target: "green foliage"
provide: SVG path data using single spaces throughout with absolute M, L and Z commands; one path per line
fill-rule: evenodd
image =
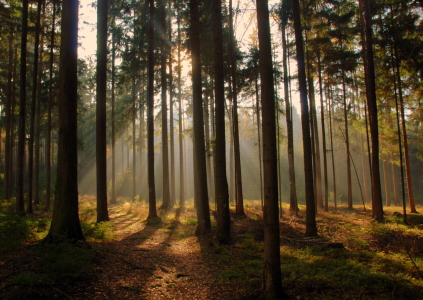
M 109 221 L 105 221 L 105 222 L 96 223 L 92 222 L 88 223 L 84 222 L 81 223 L 83 233 L 86 239 L 90 239 L 102 241 L 105 240 L 110 240 L 115 239 L 116 235 L 114 231 L 114 223 Z

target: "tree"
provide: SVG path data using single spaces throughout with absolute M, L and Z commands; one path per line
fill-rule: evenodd
M 59 67 L 60 71 L 59 78 L 60 82 L 59 91 L 59 130 L 57 178 L 55 192 L 55 201 L 50 229 L 44 241 L 48 243 L 54 243 L 59 241 L 64 238 L 74 241 L 84 240 L 78 213 L 78 184 L 77 167 L 78 163 L 77 152 L 77 102 L 78 98 L 77 91 L 78 82 L 77 77 L 77 53 L 78 31 L 78 6 L 79 4 L 77 0 L 68 0 L 63 2 L 61 26 L 60 64 Z
M 240 150 L 238 116 L 238 100 L 237 77 L 237 64 L 235 54 L 235 40 L 233 26 L 233 21 L 232 0 L 229 0 L 229 19 L 230 37 L 229 44 L 230 50 L 232 93 L 233 109 L 232 114 L 233 112 L 233 133 L 234 153 L 235 175 L 235 187 L 236 207 L 236 211 L 237 215 L 245 215 L 244 208 L 243 199 L 242 176 L 241 163 Z
M 107 91 L 107 30 L 108 24 L 107 20 L 108 14 L 108 0 L 99 0 L 97 8 L 97 60 L 96 87 L 97 91 L 96 116 L 96 168 L 97 180 L 97 222 L 108 221 L 109 219 L 107 205 L 107 183 L 106 138 L 106 113 Z
M 214 153 L 215 173 L 215 193 L 217 208 L 217 222 L 216 235 L 219 241 L 223 243 L 228 243 L 230 239 L 230 223 L 229 200 L 227 177 L 226 173 L 225 124 L 225 108 L 224 85 L 223 52 L 222 19 L 221 7 L 222 8 L 221 0 L 213 0 L 213 30 L 214 70 L 215 104 L 215 129 L 216 131 Z
M 25 140 L 26 106 L 26 86 L 27 56 L 27 50 L 28 18 L 28 0 L 23 0 L 22 5 L 22 22 L 20 64 L 20 90 L 19 129 L 18 136 L 17 181 L 16 211 L 20 213 L 24 213 L 24 169 L 25 147 Z
M 371 154 L 372 170 L 371 174 L 372 190 L 372 196 L 373 212 L 375 220 L 379 222 L 383 222 L 383 209 L 381 187 L 379 165 L 379 147 L 378 124 L 378 118 L 376 95 L 375 72 L 373 52 L 372 22 L 370 0 L 360 0 L 364 2 L 365 26 L 365 39 L 367 67 L 365 70 L 366 84 L 366 92 L 370 123 L 371 141 L 371 146 L 372 150 Z
M 196 235 L 205 235 L 209 233 L 211 229 L 208 196 L 205 151 L 204 126 L 202 100 L 201 60 L 200 35 L 201 26 L 200 25 L 200 18 L 198 0 L 190 0 L 190 29 L 192 65 L 193 113 L 194 147 L 194 180 L 195 200 L 197 212 L 198 224 L 196 230 Z
M 282 278 L 280 264 L 280 243 L 279 230 L 278 197 L 277 153 L 276 136 L 275 111 L 275 99 L 273 82 L 273 74 L 270 32 L 268 2 L 267 0 L 256 0 L 259 46 L 259 56 L 261 87 L 262 113 L 263 161 L 264 185 L 264 206 L 263 210 L 264 228 L 264 257 L 263 280 L 263 299 L 289 299 L 282 287 Z
M 148 66 L 147 109 L 147 130 L 148 172 L 149 207 L 149 213 L 147 221 L 151 223 L 157 222 L 160 219 L 157 215 L 154 170 L 154 67 L 155 63 L 154 58 L 154 28 L 155 18 L 154 20 L 155 13 L 154 0 L 149 0 L 149 37 L 148 60 Z
M 310 133 L 310 121 L 307 97 L 307 89 L 304 56 L 304 49 L 301 22 L 299 0 L 293 0 L 293 13 L 295 36 L 297 56 L 298 74 L 300 96 L 301 108 L 301 116 L 303 141 L 305 181 L 306 203 L 306 236 L 317 236 L 317 231 L 316 220 L 315 218 L 316 214 L 314 194 L 313 167 L 312 158 L 312 149 Z

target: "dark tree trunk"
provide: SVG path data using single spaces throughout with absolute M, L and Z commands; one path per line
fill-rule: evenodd
M 240 153 L 239 130 L 238 117 L 238 103 L 237 97 L 238 93 L 237 86 L 237 69 L 235 53 L 235 39 L 233 27 L 233 21 L 232 0 L 229 0 L 229 18 L 230 40 L 229 40 L 231 68 L 232 88 L 233 112 L 233 126 L 234 148 L 235 177 L 236 201 L 236 215 L 245 215 L 244 208 L 243 199 L 242 176 L 241 162 Z
M 108 221 L 109 219 L 107 205 L 107 168 L 106 151 L 107 147 L 106 142 L 106 123 L 107 81 L 107 30 L 108 4 L 107 0 L 98 0 L 97 13 L 97 61 L 96 94 L 97 98 L 96 105 L 96 163 L 97 185 L 97 222 Z
M 41 99 L 42 75 L 43 71 L 42 68 L 38 68 L 37 81 L 37 86 L 36 90 L 37 94 L 36 96 L 35 123 L 35 137 L 34 135 L 35 142 L 34 146 L 35 148 L 34 161 L 35 159 L 34 168 L 34 205 L 39 206 L 40 202 L 39 192 L 40 172 L 40 150 L 41 118 Z M 42 4 L 43 16 L 42 23 L 40 30 L 41 37 L 40 46 L 41 55 L 39 57 L 39 64 L 41 65 L 43 61 L 44 41 L 44 29 L 45 7 L 45 2 L 41 0 Z
M 116 140 L 115 133 L 115 75 L 116 45 L 116 34 L 113 29 L 112 33 L 112 52 L 111 65 L 112 63 L 111 72 L 111 137 L 112 155 L 111 159 L 112 164 L 111 171 L 111 187 L 110 204 L 117 204 L 116 193 L 116 143 L 115 138 Z M 115 27 L 115 20 L 113 16 L 113 22 L 112 24 L 114 30 Z
M 213 0 L 213 42 L 215 97 L 215 125 L 216 129 L 215 146 L 214 150 L 215 154 L 214 160 L 215 166 L 215 193 L 217 208 L 217 220 L 216 236 L 221 243 L 229 243 L 230 239 L 230 223 L 229 200 L 227 177 L 226 173 L 225 128 L 225 105 L 224 84 L 223 51 L 222 20 L 221 6 L 222 6 L 221 0 Z
M 51 143 L 52 121 L 52 116 L 53 94 L 53 76 L 54 54 L 55 33 L 56 9 L 55 3 L 56 2 L 52 1 L 52 8 L 53 12 L 51 33 L 50 40 L 50 45 L 49 70 L 49 90 L 47 108 L 47 121 L 46 144 L 46 191 L 45 210 L 49 211 L 51 198 L 50 194 L 51 190 Z
M 154 58 L 154 19 L 155 11 L 154 0 L 149 0 L 149 14 L 150 18 L 149 23 L 149 39 L 148 62 L 148 87 L 147 91 L 148 95 L 147 104 L 147 124 L 148 162 L 148 178 L 149 200 L 149 214 L 147 220 L 151 223 L 158 221 L 156 202 L 155 180 L 154 175 L 154 67 L 155 63 Z
M 167 76 L 166 72 L 167 62 L 167 53 L 166 20 L 166 0 L 160 0 L 160 8 L 161 48 L 161 94 L 162 116 L 162 164 L 163 172 L 162 176 L 163 184 L 163 198 L 162 209 L 167 210 L 171 208 L 170 201 L 169 173 L 169 150 L 168 143 L 167 100 Z
M 322 72 L 321 59 L 320 55 L 320 51 L 319 50 L 317 54 L 318 62 L 319 86 L 320 101 L 321 109 L 321 121 L 322 141 L 323 157 L 324 187 L 325 191 L 324 198 L 324 208 L 327 213 L 328 210 L 328 200 L 329 196 L 328 185 L 328 181 L 327 158 L 326 136 L 325 123 L 325 109 L 323 97 L 323 91 Z
M 287 47 L 286 34 L 287 18 L 282 19 L 282 33 L 283 55 L 284 88 L 285 106 L 286 112 L 287 134 L 287 143 L 289 175 L 290 195 L 290 211 L 297 215 L 299 211 L 297 201 L 296 185 L 295 174 L 294 151 L 294 140 L 293 131 L 292 116 L 290 99 L 289 92 L 289 81 L 290 79 L 288 75 L 288 62 Z
M 176 191 L 175 184 L 175 153 L 174 130 L 174 99 L 173 79 L 172 58 L 172 51 L 169 51 L 169 107 L 170 121 L 169 119 L 170 127 L 170 207 L 173 207 L 175 203 L 175 195 Z M 172 36 L 172 32 L 171 21 L 169 20 L 168 28 L 169 30 L 169 43 L 171 43 Z
M 369 113 L 372 149 L 372 170 L 371 174 L 372 178 L 372 188 L 373 186 L 372 194 L 373 212 L 375 220 L 379 222 L 383 221 L 383 208 L 381 191 L 381 187 L 379 165 L 379 144 L 377 110 L 375 75 L 375 71 L 373 55 L 372 27 L 372 21 L 370 4 L 370 0 L 363 0 L 365 8 L 365 17 L 366 49 L 367 65 L 368 65 L 366 74 L 365 74 L 367 83 L 366 90 Z
M 178 39 L 177 45 L 178 49 L 178 75 L 177 79 L 178 89 L 178 108 L 179 118 L 178 122 L 179 128 L 179 157 L 180 171 L 179 175 L 180 179 L 180 188 L 179 203 L 180 209 L 183 209 L 185 204 L 185 183 L 184 164 L 183 129 L 183 122 L 182 99 L 182 94 L 181 71 L 181 27 L 180 29 L 181 23 L 180 8 L 177 4 L 177 17 Z
M 137 188 L 136 169 L 137 169 L 136 162 L 136 117 L 137 113 L 136 106 L 137 99 L 136 84 L 136 75 L 137 71 L 133 69 L 132 80 L 132 151 L 132 202 L 136 201 L 137 190 L 136 186 Z
M 16 211 L 19 213 L 24 214 L 24 176 L 25 164 L 24 160 L 25 156 L 25 140 L 26 136 L 25 131 L 26 125 L 26 82 L 27 60 L 27 50 L 28 18 L 28 0 L 23 0 L 22 5 L 22 18 L 21 41 L 20 75 L 20 91 L 19 128 L 18 135 L 17 168 L 17 184 Z
M 262 111 L 263 162 L 264 184 L 264 209 L 263 213 L 264 225 L 264 256 L 263 279 L 263 299 L 289 299 L 282 287 L 282 278 L 280 264 L 280 242 L 279 231 L 278 196 L 277 155 L 275 113 L 275 99 L 273 81 L 273 73 L 269 19 L 268 0 L 256 0 L 258 31 L 260 53 L 259 56 L 261 87 Z
M 69 0 L 63 2 L 61 29 L 60 61 L 59 110 L 59 131 L 58 158 L 57 175 L 54 206 L 51 225 L 49 232 L 44 241 L 52 243 L 57 242 L 63 238 L 75 241 L 80 240 L 84 240 L 79 219 L 78 210 L 78 183 L 77 168 L 78 164 L 77 151 L 77 104 L 78 100 L 77 89 L 77 53 L 78 31 L 78 6 L 79 4 L 77 0 Z
M 329 103 L 329 109 L 328 107 L 329 115 L 330 141 L 331 153 L 332 169 L 333 185 L 334 205 L 336 211 L 337 209 L 337 198 L 336 179 L 335 165 L 334 154 L 334 148 L 333 135 L 332 116 L 332 101 L 331 97 L 328 97 Z
M 348 198 L 348 207 L 349 209 L 353 209 L 352 188 L 351 168 L 350 149 L 349 136 L 348 115 L 346 93 L 345 74 L 343 70 L 342 73 L 342 80 L 343 96 L 344 118 L 345 139 L 346 147 L 346 152 L 347 172 L 347 176 Z
M 5 166 L 4 189 L 4 198 L 7 200 L 11 200 L 12 196 L 12 170 L 13 164 L 11 158 L 13 149 L 12 146 L 12 120 L 13 116 L 12 114 L 13 88 L 13 68 L 15 63 L 14 50 L 13 48 L 14 32 L 11 32 L 9 38 L 8 66 L 7 77 L 6 101 L 5 110 L 5 116 L 6 120 L 5 129 L 6 133 L 5 140 Z
M 200 32 L 201 30 L 199 9 L 198 4 L 198 0 L 190 0 L 190 29 L 192 64 L 192 77 L 193 99 L 193 112 L 194 142 L 194 161 L 195 193 L 198 222 L 196 230 L 196 235 L 205 235 L 209 233 L 211 229 L 208 196 L 205 151 L 204 126 L 202 103 L 202 91 L 201 68 L 200 53 L 201 55 L 200 40 Z
M 258 84 L 258 73 L 255 78 L 255 84 L 256 108 L 257 120 L 257 124 L 258 132 L 257 130 L 258 140 L 259 160 L 259 166 L 260 186 L 260 192 L 261 198 L 260 198 L 262 210 L 264 205 L 263 184 L 263 178 L 262 157 L 262 151 L 261 132 L 261 128 L 260 107 L 259 89 Z
M 309 110 L 307 98 L 307 88 L 305 67 L 304 58 L 304 49 L 301 24 L 299 0 L 293 0 L 293 10 L 296 44 L 299 84 L 301 108 L 302 131 L 303 135 L 304 167 L 305 175 L 306 209 L 306 236 L 317 236 L 316 216 L 313 174 L 312 149 L 312 144 L 310 133 L 310 123 Z
M 39 52 L 41 20 L 42 0 L 38 0 L 37 9 L 37 15 L 35 31 L 34 58 L 34 64 L 33 75 L 31 107 L 30 116 L 30 130 L 28 142 L 28 184 L 27 213 L 33 213 L 33 194 L 34 172 L 34 147 L 35 125 L 36 112 L 37 92 L 38 74 Z

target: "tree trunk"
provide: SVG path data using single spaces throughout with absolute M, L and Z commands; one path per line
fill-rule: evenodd
M 136 186 L 137 188 L 136 169 L 137 169 L 136 162 L 136 117 L 137 113 L 136 106 L 137 99 L 136 86 L 136 75 L 137 71 L 133 70 L 134 74 L 132 76 L 132 151 L 132 202 L 136 201 L 137 190 Z
M 41 19 L 42 1 L 38 0 L 37 11 L 37 15 L 35 31 L 34 58 L 34 62 L 32 90 L 32 94 L 30 116 L 30 130 L 28 142 L 28 185 L 27 208 L 27 213 L 33 213 L 33 195 L 34 153 L 34 146 L 35 124 L 37 93 L 38 73 L 39 51 L 40 30 L 41 26 Z
M 391 164 L 391 170 L 393 186 L 394 191 L 394 195 L 395 199 L 394 200 L 394 204 L 395 206 L 399 206 L 400 204 L 399 198 L 400 199 L 398 187 L 398 177 L 397 170 L 396 166 L 393 161 L 393 157 L 392 152 L 390 158 Z
M 38 68 L 37 81 L 37 88 L 35 116 L 36 120 L 35 125 L 35 137 L 34 135 L 35 143 L 35 154 L 34 161 L 35 159 L 34 168 L 34 205 L 39 206 L 40 202 L 39 192 L 40 166 L 40 145 L 41 123 L 41 100 L 42 72 L 43 72 L 42 68 Z M 40 32 L 41 36 L 40 47 L 41 54 L 39 60 L 39 64 L 42 64 L 43 59 L 44 43 L 44 30 L 45 8 L 45 2 L 41 0 L 42 6 L 43 23 L 41 26 Z
M 306 201 L 306 236 L 317 236 L 316 216 L 314 188 L 313 174 L 312 151 L 310 132 L 310 121 L 307 97 L 307 88 L 305 67 L 304 58 L 304 50 L 301 24 L 299 0 L 293 0 L 293 9 L 294 23 L 296 42 L 297 58 L 299 82 L 301 109 L 302 130 L 303 136 L 304 161 L 305 179 Z
M 149 39 L 148 62 L 148 88 L 147 111 L 147 125 L 148 159 L 148 178 L 149 200 L 149 214 L 147 220 L 148 222 L 153 223 L 157 222 L 159 219 L 157 215 L 156 200 L 154 169 L 154 67 L 155 63 L 154 58 L 154 25 L 155 21 L 154 17 L 155 13 L 154 0 L 149 0 L 149 14 L 150 18 L 149 23 Z
M 372 179 L 372 199 L 374 217 L 376 221 L 381 222 L 383 221 L 383 206 L 382 202 L 381 189 L 379 165 L 379 144 L 377 110 L 377 108 L 375 78 L 375 71 L 373 55 L 372 27 L 371 26 L 372 20 L 370 4 L 370 0 L 363 0 L 365 5 L 365 28 L 366 38 L 365 45 L 366 43 L 367 71 L 365 75 L 367 83 L 366 88 L 366 92 L 369 112 L 372 149 L 372 173 L 371 171 Z
M 279 226 L 278 203 L 277 155 L 275 113 L 275 99 L 273 81 L 273 73 L 269 19 L 268 0 L 256 0 L 258 31 L 260 53 L 259 57 L 261 86 L 262 112 L 263 162 L 264 184 L 264 209 L 263 213 L 264 227 L 264 248 L 263 293 L 264 299 L 289 299 L 282 287 L 282 278 L 280 264 L 280 247 Z
M 200 32 L 201 28 L 200 23 L 200 17 L 198 5 L 198 0 L 190 0 L 190 29 L 192 64 L 192 77 L 193 99 L 194 155 L 194 164 L 195 190 L 196 204 L 198 223 L 196 230 L 196 235 L 205 235 L 209 233 L 211 229 L 207 185 L 206 163 L 205 154 L 204 127 L 204 123 L 202 107 L 202 92 L 201 69 L 201 65 L 200 56 L 201 52 L 200 43 Z
M 384 180 L 385 190 L 385 194 L 386 206 L 391 206 L 390 189 L 389 179 L 388 174 L 388 165 L 387 158 L 385 155 L 385 159 L 383 162 Z
M 183 126 L 182 95 L 181 70 L 181 29 L 180 27 L 181 23 L 180 8 L 177 4 L 177 20 L 178 40 L 177 44 L 178 50 L 178 76 L 177 80 L 178 88 L 178 105 L 179 105 L 178 109 L 179 117 L 178 123 L 179 127 L 179 156 L 180 170 L 179 174 L 180 180 L 180 188 L 179 203 L 180 209 L 183 209 L 185 204 L 185 184 L 184 163 L 183 130 Z
M 326 137 L 325 122 L 325 109 L 323 97 L 323 91 L 322 72 L 321 59 L 320 55 L 320 51 L 319 50 L 317 54 L 318 62 L 319 86 L 320 101 L 321 109 L 321 123 L 323 156 L 324 187 L 325 191 L 324 198 L 324 208 L 327 213 L 328 210 L 328 200 L 329 196 L 328 186 L 328 182 L 327 159 Z
M 59 110 L 59 132 L 57 178 L 56 183 L 55 200 L 51 224 L 49 232 L 44 241 L 54 243 L 59 241 L 64 238 L 75 241 L 80 240 L 84 240 L 79 219 L 78 210 L 78 183 L 77 168 L 78 164 L 77 149 L 77 105 L 78 101 L 77 88 L 78 83 L 77 76 L 77 53 L 78 31 L 78 8 L 79 4 L 77 0 L 69 0 L 63 2 L 61 29 L 60 61 Z
M 27 54 L 27 50 L 28 18 L 28 0 L 23 0 L 22 5 L 21 51 L 20 68 L 20 92 L 19 127 L 18 136 L 17 181 L 16 211 L 19 213 L 24 214 L 24 176 L 25 164 L 24 160 L 25 154 L 25 143 L 26 135 L 25 137 L 26 119 L 26 88 Z
M 161 94 L 162 116 L 162 167 L 163 172 L 162 176 L 163 184 L 163 196 L 162 209 L 166 210 L 170 209 L 170 198 L 169 175 L 169 155 L 168 138 L 167 107 L 167 76 L 166 72 L 167 62 L 167 57 L 166 16 L 166 1 L 162 0 L 160 2 L 160 9 L 161 47 Z
M 5 138 L 5 166 L 4 189 L 4 198 L 10 201 L 12 197 L 12 172 L 13 164 L 11 159 L 12 151 L 13 151 L 12 144 L 12 120 L 13 116 L 12 114 L 13 88 L 13 70 L 15 62 L 14 52 L 13 45 L 14 36 L 14 32 L 11 32 L 9 38 L 8 66 L 7 77 L 6 101 L 5 108 L 6 123 L 5 126 L 6 135 Z
M 260 198 L 262 210 L 264 205 L 263 184 L 263 178 L 262 157 L 262 151 L 261 132 L 261 128 L 260 107 L 259 91 L 258 84 L 258 73 L 255 79 L 255 84 L 256 104 L 257 124 L 258 130 L 258 134 L 257 132 L 258 137 L 258 141 L 259 161 L 259 166 L 260 186 L 260 192 L 261 198 Z
M 173 100 L 174 96 L 173 89 L 173 81 L 172 58 L 172 51 L 169 51 L 169 107 L 170 121 L 169 119 L 170 127 L 170 207 L 173 207 L 175 203 L 175 156 L 174 129 L 174 104 Z M 169 27 L 169 43 L 171 43 L 172 33 L 171 20 L 169 20 L 168 29 Z
M 53 76 L 54 54 L 55 33 L 56 9 L 55 3 L 53 0 L 52 4 L 52 8 L 53 12 L 51 33 L 50 40 L 50 45 L 49 70 L 49 88 L 47 108 L 47 121 L 46 144 L 46 192 L 45 209 L 47 212 L 50 208 L 51 195 L 50 197 L 51 189 L 51 150 L 52 142 L 51 144 L 52 121 L 52 116 L 53 94 Z
M 345 77 L 345 73 L 346 72 L 342 71 L 342 81 L 343 95 L 344 117 L 345 138 L 346 150 L 347 173 L 347 177 L 348 197 L 348 207 L 349 209 L 353 209 L 352 188 L 351 167 L 350 150 L 349 135 L 348 116 L 347 103 L 346 96 Z
M 116 69 L 115 71 L 116 49 L 116 35 L 114 30 L 112 32 L 112 52 L 111 65 L 112 63 L 111 72 L 111 138 L 112 154 L 111 161 L 112 165 L 111 170 L 111 187 L 110 204 L 117 204 L 116 193 L 116 143 L 115 138 L 116 140 L 115 133 L 115 75 Z M 113 15 L 113 19 L 112 23 L 113 29 L 115 28 L 115 18 Z
M 328 96 L 329 104 L 329 109 L 328 107 L 329 114 L 329 118 L 330 138 L 331 155 L 332 165 L 333 185 L 334 204 L 335 210 L 336 211 L 337 209 L 337 198 L 336 179 L 335 167 L 334 152 L 333 134 L 332 117 L 332 100 L 331 95 L 329 98 Z
M 213 45 L 215 96 L 215 120 L 216 132 L 214 152 L 215 154 L 214 160 L 215 166 L 215 193 L 217 208 L 217 220 L 216 237 L 222 243 L 229 243 L 230 239 L 230 223 L 229 200 L 227 177 L 226 173 L 225 128 L 225 105 L 224 84 L 223 51 L 222 22 L 222 16 L 221 9 L 222 5 L 221 0 L 213 0 Z
M 241 216 L 246 214 L 244 211 L 243 196 L 242 179 L 240 151 L 239 133 L 238 118 L 238 108 L 237 97 L 238 93 L 237 86 L 237 69 L 235 53 L 235 39 L 233 27 L 233 21 L 232 0 L 229 0 L 229 23 L 230 37 L 229 41 L 230 53 L 232 86 L 233 114 L 233 123 L 232 123 L 234 143 L 234 153 L 235 175 L 236 203 L 236 214 Z
M 97 69 L 96 92 L 97 96 L 96 111 L 96 164 L 97 186 L 97 223 L 109 220 L 107 205 L 107 166 L 106 151 L 107 147 L 106 142 L 106 122 L 107 82 L 107 29 L 108 5 L 107 0 L 99 0 L 97 10 Z

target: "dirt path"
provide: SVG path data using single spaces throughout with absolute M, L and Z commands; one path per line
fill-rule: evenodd
M 169 224 L 164 223 L 156 226 L 150 226 L 129 214 L 123 215 L 117 206 L 110 211 L 110 218 L 116 227 L 117 238 L 113 241 L 99 244 L 95 262 L 94 279 L 79 289 L 80 293 L 74 294 L 76 299 L 225 299 L 217 290 L 212 287 L 213 279 L 207 270 L 202 256 L 200 244 L 195 236 L 187 232 L 186 226 L 175 221 Z

